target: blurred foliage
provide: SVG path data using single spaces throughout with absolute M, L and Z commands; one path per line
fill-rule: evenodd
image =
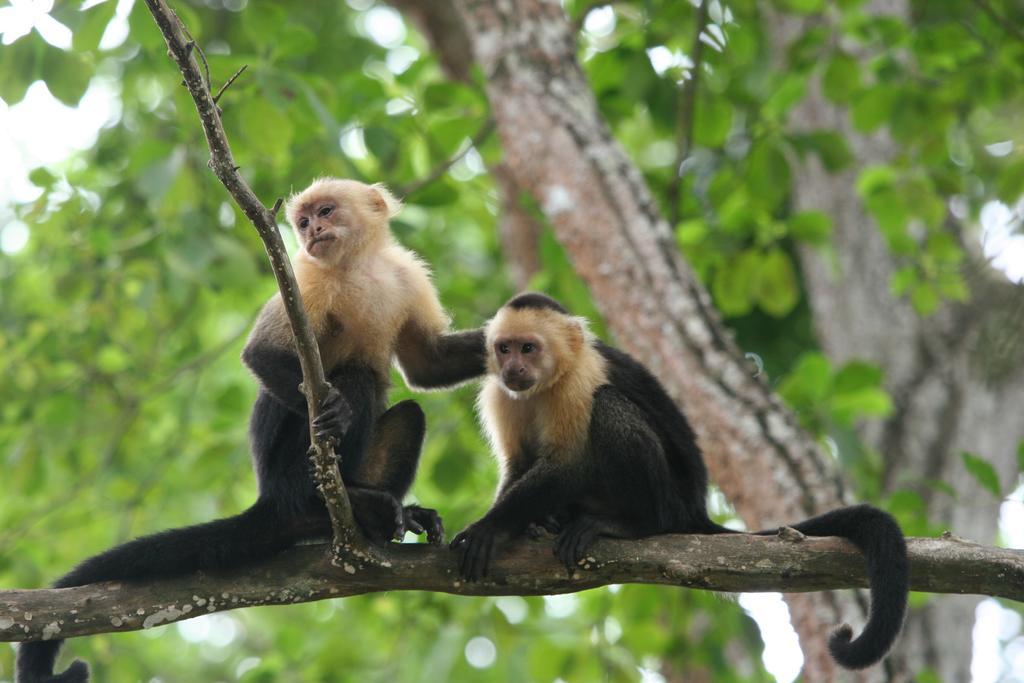
M 25 249 L 0 255 L 0 446 L 5 494 L 0 501 L 0 586 L 42 587 L 83 557 L 134 535 L 238 512 L 253 500 L 245 421 L 256 388 L 237 358 L 253 316 L 275 287 L 258 238 L 207 168 L 208 154 L 192 104 L 144 5 L 131 7 L 126 41 L 100 48 L 120 1 L 98 3 L 58 2 L 50 15 L 73 31 L 70 51 L 48 45 L 36 31 L 0 48 L 0 100 L 14 106 L 40 78 L 55 98 L 74 107 L 92 86 L 110 88 L 120 105 L 89 150 L 30 174 L 38 198 L 0 207 L 0 226 L 19 220 L 30 227 Z M 852 141 L 833 130 L 791 131 L 786 114 L 820 77 L 825 97 L 848 108 L 858 132 L 886 129 L 895 151 L 890 166 L 863 170 L 850 193 L 868 208 L 902 267 L 891 287 L 926 315 L 942 300 L 966 298 L 962 248 L 946 229 L 950 205 L 971 217 L 993 197 L 1012 204 L 1024 191 L 1024 163 L 1019 137 L 1024 83 L 1024 43 L 972 2 L 914 3 L 910 22 L 867 16 L 860 1 L 778 0 L 772 9 L 805 17 L 805 31 L 784 53 L 772 52 L 760 2 L 714 0 L 710 8 L 676 238 L 745 348 L 757 352 L 809 428 L 836 441 L 867 497 L 880 501 L 876 463 L 851 440 L 853 420 L 883 416 L 892 408 L 878 370 L 859 362 L 835 369 L 816 350 L 794 250 L 800 243 L 829 251 L 830 217 L 789 208 L 793 161 L 813 155 L 828 173 L 850 168 Z M 555 598 L 465 598 L 412 592 L 216 615 L 146 632 L 80 639 L 68 648 L 91 662 L 98 681 L 637 680 L 649 668 L 678 680 L 765 681 L 756 629 L 739 608 L 708 593 L 630 586 Z M 214 89 L 245 63 L 250 67 L 221 100 L 225 125 L 244 175 L 267 204 L 325 173 L 386 182 L 401 192 L 465 147 L 488 118 L 480 87 L 447 82 L 422 38 L 396 22 L 395 12 L 370 0 L 295 3 L 197 0 L 173 3 L 207 57 Z M 583 21 L 580 56 L 610 126 L 662 200 L 673 180 L 681 83 L 691 75 L 697 13 L 690 3 L 638 0 L 602 7 L 578 0 L 565 3 L 570 15 Z M 436 181 L 414 192 L 394 227 L 398 238 L 432 263 L 440 291 L 458 326 L 478 325 L 512 292 L 497 249 L 495 192 L 484 166 L 501 155 L 494 134 Z M 431 423 L 414 497 L 441 510 L 453 532 L 481 514 L 490 501 L 497 475 L 474 423 L 472 388 L 419 396 Z M 541 242 L 542 270 L 532 282 L 601 324 L 587 291 L 549 231 Z M 1024 11 L 1011 0 L 988 0 L 1009 26 L 1024 26 Z M 886 500 L 902 520 L 914 518 L 916 494 L 896 492 Z M 11 650 L 0 649 L 0 679 L 11 678 Z M 409 396 L 396 377 L 395 400 Z

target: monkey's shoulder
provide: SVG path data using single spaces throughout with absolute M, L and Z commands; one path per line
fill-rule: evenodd
M 651 420 L 642 407 L 625 392 L 613 383 L 602 384 L 595 390 L 592 403 L 591 418 L 588 431 L 588 441 L 591 449 L 599 451 L 613 443 L 628 444 L 636 444 L 652 438 L 657 439 L 657 435 Z

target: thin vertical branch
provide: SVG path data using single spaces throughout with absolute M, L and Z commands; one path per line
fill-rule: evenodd
M 178 17 L 163 0 L 146 0 L 147 5 L 167 43 L 169 55 L 177 64 L 196 106 L 211 154 L 209 165 L 260 235 L 269 257 L 294 334 L 303 377 L 315 455 L 314 462 L 318 477 L 318 483 L 329 513 L 334 534 L 333 559 L 337 565 L 345 558 L 373 559 L 374 555 L 355 525 L 351 507 L 332 446 L 318 440 L 312 427 L 319 406 L 328 389 L 317 343 L 311 329 L 285 248 L 277 228 L 276 215 L 280 202 L 271 210 L 264 206 L 238 172 L 215 100 L 194 56 L 194 42 L 187 37 L 187 30 Z
M 700 5 L 690 54 L 693 62 L 691 77 L 680 85 L 679 94 L 680 101 L 677 111 L 677 154 L 675 160 L 673 177 L 666 191 L 669 224 L 674 227 L 680 219 L 679 199 L 682 179 L 682 165 L 692 152 L 694 131 L 694 118 L 696 107 L 696 98 L 699 85 L 704 46 L 701 36 L 707 24 L 710 0 L 703 0 Z

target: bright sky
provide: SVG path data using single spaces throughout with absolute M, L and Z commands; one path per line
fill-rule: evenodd
M 90 148 L 102 126 L 116 124 L 121 110 L 117 82 L 96 78 L 77 108 L 68 108 L 52 97 L 41 80 L 31 85 L 24 100 L 10 107 L 0 99 L 0 252 L 18 253 L 31 237 L 31 228 L 15 218 L 12 205 L 34 200 L 42 192 L 28 181 L 28 172 L 39 165 L 59 169 L 75 151 Z M 973 683 L 995 683 L 1001 680 L 1024 680 L 1024 641 L 1020 616 L 988 599 L 979 605 L 974 633 Z M 765 644 L 764 661 L 767 669 L 782 683 L 795 681 L 803 660 L 786 606 L 779 593 L 741 594 L 739 603 L 758 623 Z M 998 201 L 991 201 L 981 211 L 981 238 L 985 255 L 1014 282 L 1024 281 L 1024 236 L 1012 233 L 1014 210 Z M 54 0 L 10 0 L 10 6 L 0 8 L 0 44 L 7 45 L 34 30 L 50 44 L 63 49 L 70 48 L 71 32 L 48 15 Z M 420 56 L 403 43 L 407 32 L 399 14 L 389 7 L 374 6 L 371 0 L 347 0 L 355 9 L 366 10 L 358 24 L 366 35 L 388 49 L 387 67 L 399 74 Z M 184 638 L 224 646 L 235 638 L 238 622 L 231 615 L 212 615 L 177 625 Z M 1001 530 L 1007 547 L 1024 548 L 1024 486 L 1011 495 L 1001 508 Z M 101 50 L 120 46 L 128 34 L 127 16 L 135 0 L 117 0 L 117 13 L 100 42 Z M 485 669 L 496 661 L 495 645 L 482 635 L 467 642 L 464 655 L 472 666 Z M 672 67 L 687 68 L 690 63 L 687 55 L 657 47 L 648 51 L 653 67 L 660 73 Z M 591 12 L 584 29 L 597 38 L 611 34 L 616 14 L 609 7 Z M 546 604 L 550 616 L 565 616 L 577 609 L 574 596 L 553 596 Z M 356 157 L 366 154 L 360 129 L 350 129 L 341 136 L 340 145 Z M 468 178 L 484 170 L 478 154 L 473 149 L 452 171 Z M 510 597 L 497 605 L 508 616 L 518 604 Z M 646 668 L 639 672 L 645 682 L 661 680 L 657 672 Z M 605 637 L 622 631 L 614 619 L 605 625 Z M 1008 152 L 1001 141 L 989 150 L 999 157 Z M 396 100 L 389 113 L 398 114 L 409 104 Z M 242 662 L 246 669 L 258 665 L 258 658 Z M 731 17 L 715 2 L 725 24 Z M 712 35 L 709 44 L 724 42 L 723 37 Z M 87 0 L 86 8 L 104 0 Z M 240 10 L 246 0 L 234 1 Z

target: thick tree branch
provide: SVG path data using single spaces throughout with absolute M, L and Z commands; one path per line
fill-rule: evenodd
M 867 585 L 861 554 L 850 544 L 839 538 L 788 540 L 779 537 L 674 535 L 638 541 L 600 541 L 592 550 L 589 564 L 570 579 L 550 551 L 550 539 L 520 541 L 496 564 L 488 580 L 470 585 L 458 579 L 454 554 L 423 544 L 395 545 L 381 552 L 388 559 L 380 566 L 333 566 L 319 545 L 297 547 L 260 566 L 236 572 L 201 574 L 143 583 L 105 583 L 65 589 L 0 591 L 0 641 L 64 638 L 109 632 L 145 629 L 213 612 L 252 606 L 289 604 L 393 590 L 428 590 L 464 595 L 537 595 L 575 592 L 613 583 L 659 584 L 728 592 L 774 591 L 797 592 L 862 587 Z M 942 593 L 976 593 L 1024 601 L 1024 551 L 993 548 L 951 538 L 908 538 L 912 590 Z
M 258 232 L 267 251 L 295 337 L 302 372 L 310 419 L 310 429 L 316 451 L 314 462 L 320 488 L 329 512 L 334 532 L 334 562 L 354 554 L 364 559 L 372 559 L 373 553 L 357 529 L 332 447 L 317 440 L 312 427 L 312 421 L 327 390 L 327 386 L 317 343 L 311 329 L 285 248 L 277 228 L 276 213 L 280 206 L 279 201 L 271 211 L 259 200 L 239 173 L 233 157 L 216 102 L 194 56 L 195 43 L 186 35 L 187 31 L 178 17 L 163 0 L 146 0 L 147 5 L 167 43 L 169 55 L 179 67 L 186 86 L 195 103 L 211 154 L 209 165 Z

